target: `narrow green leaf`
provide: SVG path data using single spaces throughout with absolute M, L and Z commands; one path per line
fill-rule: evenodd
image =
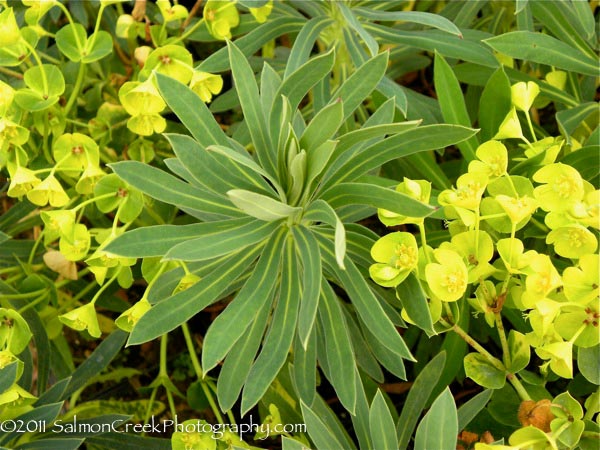
M 438 397 L 433 403 L 429 411 L 418 426 L 415 439 L 415 450 L 429 450 L 434 448 L 441 450 L 455 450 L 456 446 L 456 439 L 458 432 L 458 423 L 456 406 L 449 388 L 447 387 Z
M 128 334 L 121 330 L 115 330 L 106 338 L 98 346 L 86 360 L 72 373 L 68 387 L 63 394 L 64 398 L 69 396 L 86 385 L 93 376 L 101 372 L 105 369 L 121 350 Z
M 199 143 L 187 136 L 175 134 L 166 134 L 165 136 L 169 141 L 178 159 L 192 176 L 191 182 L 196 183 L 204 188 L 219 194 L 223 195 L 229 190 L 235 188 L 258 189 L 264 193 L 272 193 L 273 190 L 260 174 L 248 169 L 254 169 L 245 165 L 241 167 L 237 164 L 239 160 L 253 162 L 251 158 L 239 153 L 232 149 L 227 148 L 228 153 L 209 151 L 215 147 L 220 148 L 225 148 L 221 146 L 202 147 Z
M 301 342 L 297 334 L 294 346 L 294 363 L 290 370 L 294 383 L 297 394 L 301 401 L 308 405 L 312 405 L 316 394 L 316 384 L 317 360 L 316 337 L 317 329 L 315 326 L 305 344 Z
M 308 191 L 312 194 L 318 187 L 318 185 L 311 189 L 312 184 L 323 171 L 334 153 L 338 142 L 329 140 L 325 142 L 315 149 L 308 152 L 307 175 L 305 184 Z
M 322 31 L 333 23 L 332 18 L 322 16 L 320 17 L 315 17 L 306 22 L 297 36 L 287 61 L 284 73 L 284 78 L 288 78 L 291 74 L 305 63 L 308 59 L 316 41 Z
M 346 22 L 360 37 L 364 42 L 369 50 L 370 53 L 373 57 L 377 55 L 379 51 L 379 46 L 377 42 L 374 37 L 369 34 L 363 27 L 360 22 L 357 18 L 354 13 L 354 9 L 351 10 L 348 6 L 340 2 L 335 4 L 340 10 Z
M 424 50 L 432 52 L 437 51 L 446 57 L 456 58 L 493 68 L 499 67 L 499 63 L 495 58 L 490 50 L 485 47 L 482 43 L 460 38 L 438 30 L 412 31 L 404 31 L 380 25 L 369 24 L 364 27 L 375 36 L 381 38 L 387 42 L 412 46 Z
M 227 137 L 204 102 L 189 87 L 174 79 L 159 73 L 155 74 L 158 89 L 169 107 L 177 116 L 198 142 L 204 147 L 215 144 L 222 145 L 228 145 Z
M 293 207 L 276 200 L 270 197 L 250 191 L 238 189 L 227 191 L 227 194 L 232 203 L 247 214 L 260 220 L 265 221 L 272 221 L 292 217 L 301 212 L 301 207 Z
M 406 368 L 403 359 L 395 352 L 391 350 L 381 343 L 380 341 L 368 327 L 364 323 L 364 321 L 359 320 L 362 332 L 368 345 L 377 361 L 389 372 L 402 380 L 406 380 L 407 378 Z M 384 307 L 384 312 L 388 312 L 385 309 Z
M 291 236 L 287 240 L 283 262 L 281 280 L 281 288 L 278 301 L 274 311 L 272 320 L 260 353 L 248 375 L 242 395 L 241 410 L 243 415 L 251 409 L 258 402 L 277 375 L 286 360 L 295 333 L 300 299 L 298 295 L 300 288 L 298 273 L 298 265 Z
M 235 40 L 235 44 L 246 57 L 250 57 L 255 53 L 266 43 L 284 34 L 291 34 L 300 31 L 307 20 L 303 17 L 275 17 L 257 27 L 244 36 Z M 213 53 L 202 62 L 196 69 L 212 73 L 225 71 L 229 69 L 228 49 L 224 47 Z
M 334 240 L 335 254 L 336 261 L 339 267 L 343 269 L 344 267 L 344 260 L 346 252 L 346 235 L 344 226 L 332 207 L 326 202 L 318 198 L 316 201 L 312 202 L 306 211 L 304 218 L 307 220 L 322 222 L 328 224 L 331 228 L 335 230 Z
M 329 448 L 342 449 L 347 448 L 341 443 L 340 443 L 335 435 L 329 428 L 313 410 L 301 401 L 301 410 L 307 427 L 307 431 L 311 439 L 315 444 L 316 448 L 329 449 Z
M 369 417 L 369 422 L 374 449 L 393 449 L 398 448 L 398 442 L 396 436 L 394 422 L 387 404 L 380 390 L 378 389 L 371 405 Z
M 333 49 L 323 54 L 314 57 L 310 59 L 287 77 L 284 80 L 279 90 L 275 96 L 275 100 L 284 95 L 289 100 L 293 110 L 295 110 L 307 93 L 316 83 L 327 75 L 332 70 L 335 60 L 335 54 Z M 271 123 L 273 120 L 273 116 L 271 116 Z
M 575 13 L 577 12 L 575 4 L 582 2 L 576 1 L 566 3 L 560 2 L 546 2 L 542 4 L 538 1 L 533 1 L 529 4 L 534 17 L 557 38 L 563 42 L 576 48 L 589 57 L 597 60 L 597 55 L 584 39 L 584 33 L 595 30 L 593 26 L 586 29 L 585 25 L 579 21 L 579 17 Z M 586 18 L 593 17 L 591 13 L 591 9 L 588 5 L 587 10 Z
M 259 92 L 251 66 L 242 52 L 235 44 L 228 42 L 229 58 L 236 91 L 237 92 L 244 115 L 254 146 L 258 158 L 263 168 L 272 175 L 276 175 L 275 151 L 271 144 L 269 137 L 266 119 L 261 107 Z
M 19 445 L 18 450 L 53 450 L 59 448 L 62 450 L 75 450 L 81 448 L 84 442 L 84 439 L 70 438 L 54 438 L 50 439 L 38 440 Z
M 282 436 L 282 450 L 310 450 L 304 443 L 294 439 L 286 437 L 287 436 Z
M 593 114 L 595 114 L 595 122 L 598 123 L 598 104 L 595 102 L 587 102 L 573 108 L 560 111 L 556 113 L 556 119 L 561 131 L 569 145 L 571 142 L 571 137 L 575 130 L 579 127 Z
M 105 250 L 121 256 L 138 258 L 163 256 L 174 246 L 191 240 L 205 234 L 211 235 L 230 229 L 236 229 L 249 223 L 254 222 L 252 218 L 242 218 L 186 225 L 161 225 L 142 227 L 129 231 L 117 237 L 108 244 Z
M 278 277 L 284 234 L 284 229 L 280 228 L 269 240 L 252 274 L 234 299 L 212 323 L 206 332 L 202 352 L 202 366 L 205 373 L 217 365 L 231 349 L 237 340 L 243 335 L 262 307 L 272 296 L 271 291 L 273 290 Z M 235 323 L 235 327 L 230 326 Z
M 243 387 L 248 374 L 252 366 L 253 361 L 257 353 L 267 324 L 273 301 L 273 296 L 275 291 L 271 291 L 270 295 L 266 300 L 257 314 L 252 319 L 250 325 L 245 331 L 245 335 L 237 341 L 228 354 L 220 370 L 217 387 L 217 394 L 219 405 L 223 411 L 230 410 L 236 402 Z
M 347 256 L 345 260 L 345 270 L 340 269 L 336 264 L 332 264 L 333 253 L 329 247 L 330 243 L 326 243 L 319 237 L 321 248 L 321 252 L 328 264 L 342 284 L 349 296 L 360 318 L 381 344 L 402 358 L 412 360 L 413 358 L 402 338 L 389 318 L 386 314 L 366 282 L 362 275 L 351 260 Z
M 577 49 L 555 38 L 544 34 L 525 31 L 514 31 L 484 40 L 485 43 L 495 50 L 511 57 L 542 64 L 546 64 L 561 69 L 592 76 L 599 76 L 600 70 L 596 60 L 588 56 Z
M 403 307 L 410 318 L 418 327 L 422 329 L 430 336 L 437 334 L 434 329 L 430 311 L 427 300 L 421 285 L 416 275 L 412 272 L 396 289 L 398 299 L 402 302 Z
M 333 137 L 342 123 L 343 119 L 343 106 L 341 102 L 334 102 L 317 113 L 308 125 L 300 138 L 300 146 L 310 154 L 311 150 L 314 151 L 322 144 Z
M 323 278 L 321 288 L 321 300 L 318 307 L 320 321 L 324 334 L 324 340 L 326 348 L 328 365 L 333 369 L 329 373 L 331 382 L 341 403 L 351 414 L 355 414 L 356 400 L 356 394 L 355 377 L 349 375 L 355 372 L 355 359 L 349 334 L 339 302 L 333 290 L 327 281 Z
M 134 327 L 128 341 L 128 345 L 137 345 L 151 340 L 174 329 L 188 320 L 202 309 L 218 300 L 221 293 L 243 273 L 257 256 L 262 247 L 258 245 L 254 248 L 234 255 L 211 273 L 189 288 L 165 299 L 155 305 L 143 315 Z
M 347 324 L 352 342 L 352 346 L 355 354 L 357 366 L 369 376 L 379 383 L 383 383 L 384 376 L 379 363 L 373 354 L 371 349 L 368 345 L 359 327 L 356 323 L 356 318 L 348 310 L 348 308 L 343 308 L 346 324 Z
M 194 239 L 189 240 L 176 245 L 169 250 L 163 257 L 164 260 L 205 261 L 220 256 L 235 252 L 265 240 L 281 225 L 275 222 L 258 222 L 255 220 L 251 220 L 238 227 L 229 227 L 225 229 L 202 234 Z
M 336 164 L 336 169 L 328 172 L 323 188 L 345 181 L 351 181 L 373 170 L 394 159 L 425 151 L 439 149 L 462 142 L 477 133 L 477 130 L 458 125 L 438 124 L 409 129 L 351 154 L 343 155 L 341 164 Z
M 371 435 L 371 431 L 369 421 L 370 410 L 369 405 L 363 384 L 358 370 L 355 370 L 355 375 L 356 397 L 357 399 L 355 415 L 351 416 L 353 427 L 358 440 L 359 448 L 366 450 L 374 450 Z M 394 433 L 394 442 L 397 442 Z M 392 421 L 392 431 L 394 426 Z M 396 448 L 394 445 L 392 448 Z
M 440 54 L 436 52 L 434 66 L 434 82 L 444 121 L 451 124 L 462 125 L 466 127 L 471 127 L 471 121 L 469 117 L 461 88 L 451 67 Z M 457 144 L 457 145 L 463 156 L 467 162 L 476 159 L 475 152 L 479 143 L 476 137 L 473 136 Z
M 0 370 L 0 393 L 3 393 L 9 389 L 17 380 L 17 371 L 19 362 L 17 361 L 7 365 Z
M 370 206 L 376 208 L 380 208 L 395 212 L 410 217 L 425 217 L 435 213 L 435 208 L 394 190 L 385 188 L 371 184 L 363 183 L 340 183 L 329 189 L 321 195 L 322 199 L 326 201 L 334 208 L 339 208 L 343 206 L 357 204 Z
M 304 348 L 306 348 L 308 340 L 312 332 L 320 297 L 322 271 L 321 258 L 318 242 L 309 229 L 301 225 L 292 228 L 296 249 L 302 263 L 302 301 L 300 305 L 298 324 L 298 337 Z
M 251 158 L 250 155 L 240 153 L 230 148 L 221 146 L 210 146 L 206 149 L 211 152 L 218 153 L 247 168 L 259 175 L 259 177 L 252 177 L 252 179 L 260 179 L 260 186 L 268 185 L 261 177 L 267 178 L 278 193 L 284 192 L 281 188 L 277 179 L 270 175 Z M 271 193 L 272 189 L 270 189 Z
M 372 9 L 362 8 L 352 8 L 356 15 L 373 20 L 390 22 L 393 21 L 404 21 L 432 27 L 460 37 L 462 37 L 462 33 L 456 25 L 444 17 L 438 14 L 416 11 L 376 11 Z
M 109 165 L 118 176 L 126 182 L 151 197 L 156 199 L 179 207 L 192 209 L 204 212 L 217 214 L 227 217 L 238 217 L 243 214 L 236 208 L 227 204 L 224 197 L 218 195 L 191 185 L 159 169 L 137 161 L 122 161 Z
M 412 435 L 421 413 L 425 407 L 430 396 L 434 389 L 445 364 L 446 356 L 445 352 L 440 352 L 423 368 L 411 387 L 396 426 L 398 438 L 398 448 L 403 449 L 407 448 Z
M 497 132 L 502 122 L 512 107 L 511 96 L 511 84 L 502 67 L 499 67 L 492 75 L 487 82 L 480 98 L 478 118 L 478 124 L 481 129 L 481 140 L 485 142 L 491 139 Z
M 460 407 L 457 412 L 458 424 L 458 430 L 464 430 L 469 424 L 483 409 L 487 404 L 491 398 L 494 391 L 488 389 L 478 394 Z
M 345 81 L 336 92 L 333 93 L 332 102 L 341 99 L 343 104 L 344 120 L 348 118 L 365 99 L 377 86 L 384 75 L 387 67 L 388 59 L 388 52 L 384 52 L 368 60 L 354 71 Z

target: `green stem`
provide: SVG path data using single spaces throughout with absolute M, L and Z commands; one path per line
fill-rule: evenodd
M 48 82 L 46 74 L 41 60 L 34 47 L 26 40 L 22 38 L 22 41 L 25 45 L 30 51 L 33 57 L 40 68 L 41 75 L 43 88 L 45 97 L 48 97 L 49 89 Z
M 90 303 L 95 304 L 95 303 L 103 292 L 116 280 L 120 271 L 119 269 L 106 283 L 105 282 L 95 294 Z
M 508 367 L 510 360 L 510 352 L 506 336 L 505 330 L 503 325 L 501 313 L 496 311 L 495 315 L 495 319 L 503 354 L 503 361 L 504 365 Z
M 27 264 L 30 265 L 32 264 L 35 254 L 43 236 L 44 232 L 43 230 L 39 235 L 35 242 L 29 255 Z
M 23 79 L 23 74 L 20 73 L 7 68 L 3 67 L 0 66 L 0 72 L 18 79 Z
M 91 38 L 89 47 L 91 50 L 94 46 L 97 36 L 101 21 L 104 9 L 105 9 L 105 5 L 101 3 L 96 20 L 94 31 Z M 86 50 L 88 50 L 87 47 Z
M 74 280 L 64 279 L 65 280 L 58 281 L 54 283 L 56 288 L 59 289 L 65 286 L 73 281 Z M 85 275 L 90 272 L 90 271 L 89 267 L 87 267 L 78 272 L 78 276 L 81 277 Z
M 48 292 L 48 288 L 43 288 L 38 290 L 25 293 L 13 294 L 3 294 L 3 299 L 8 300 L 13 300 L 26 299 L 31 297 L 35 297 L 39 295 L 44 294 Z
M 454 324 L 451 329 L 456 333 L 468 344 L 488 360 L 489 363 L 502 372 L 506 372 L 506 369 L 502 362 L 500 361 L 491 354 L 476 341 L 459 326 L 459 325 Z M 445 322 L 442 318 L 439 322 Z M 449 325 L 447 321 L 445 325 Z
M 18 314 L 22 314 L 27 310 L 35 306 L 40 303 L 47 298 L 47 294 L 42 294 L 42 295 L 30 302 L 29 303 L 18 310 Z
M 510 382 L 522 401 L 531 400 L 530 396 L 522 384 L 517 377 L 516 374 L 507 374 L 507 378 L 509 382 Z
M 97 196 L 87 200 L 74 207 L 72 210 L 75 212 L 84 207 L 99 200 L 106 198 L 114 197 L 116 193 L 110 192 L 112 193 L 108 193 Z
M 431 263 L 431 261 L 427 247 L 426 232 L 424 224 L 424 220 L 419 223 L 419 230 L 423 249 L 427 263 Z
M 65 107 L 64 114 L 67 117 L 72 108 L 75 104 L 79 96 L 85 75 L 86 69 L 86 65 L 82 62 L 80 62 L 76 81 L 73 90 Z
M 169 42 L 170 44 L 174 44 L 178 43 L 182 41 L 188 37 L 194 32 L 203 24 L 204 24 L 205 20 L 204 18 L 201 18 L 192 26 L 186 30 L 183 34 Z
M 533 125 L 529 112 L 530 111 L 526 111 L 525 113 L 526 117 L 530 132 L 535 143 L 537 140 Z
M 75 23 L 69 11 L 66 7 L 62 2 L 59 1 L 55 4 L 62 10 L 70 24 L 74 27 Z M 75 38 L 76 45 L 79 52 L 81 55 L 83 52 L 83 46 L 79 39 L 79 37 L 77 33 L 73 33 L 73 37 Z
M 200 382 L 203 391 L 218 422 L 219 423 L 224 423 L 224 421 L 220 411 L 207 384 L 207 382 L 203 380 L 204 375 L 199 362 L 187 323 L 184 322 L 181 326 L 184 336 L 190 358 L 199 382 Z

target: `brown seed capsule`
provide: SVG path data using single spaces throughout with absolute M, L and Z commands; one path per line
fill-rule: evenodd
M 537 402 L 530 400 L 523 401 L 519 407 L 518 416 L 519 422 L 524 426 L 533 426 L 545 432 L 551 431 L 550 426 L 550 422 L 555 418 L 550 409 L 551 405 L 551 401 L 547 399 L 544 399 Z

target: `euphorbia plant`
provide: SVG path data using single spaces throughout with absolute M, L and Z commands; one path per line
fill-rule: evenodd
M 172 260 L 198 276 L 185 290 L 172 294 L 164 288 L 147 296 L 153 306 L 139 318 L 128 313 L 135 321 L 128 343 L 141 344 L 183 324 L 201 309 L 238 290 L 233 300 L 208 329 L 202 348 L 202 369 L 206 373 L 223 360 L 216 391 L 221 409 L 230 410 L 242 389 L 241 409 L 244 414 L 259 401 L 285 364 L 291 349 L 294 357 L 291 367 L 297 395 L 308 408 L 315 400 L 315 359 L 325 368 L 325 372 L 347 410 L 355 413 L 358 379 L 349 330 L 363 330 L 361 339 L 370 342 L 374 357 L 399 376 L 404 377 L 403 359 L 413 358 L 393 326 L 400 324 L 387 301 L 362 275 L 373 233 L 353 222 L 365 217 L 377 207 L 417 217 L 427 216 L 435 210 L 406 194 L 388 189 L 389 181 L 368 174 L 390 159 L 455 143 L 471 136 L 475 131 L 459 126 L 418 127 L 418 122 L 393 123 L 394 101 L 385 102 L 361 128 L 354 122 L 353 113 L 382 78 L 388 58 L 384 53 L 366 62 L 335 91 L 312 91 L 324 108 L 304 118 L 298 106 L 313 86 L 329 75 L 335 58 L 332 51 L 304 62 L 283 78 L 265 63 L 258 87 L 248 62 L 234 44 L 228 44 L 233 78 L 245 118 L 241 125 L 249 134 L 246 146 L 224 134 L 204 104 L 185 85 L 157 73 L 157 86 L 164 100 L 193 135 L 166 134 L 177 157 L 166 164 L 178 177 L 137 162 L 122 162 L 111 166 L 118 176 L 147 195 L 176 206 L 202 222 L 182 226 L 164 225 L 128 231 L 107 245 L 106 251 L 128 257 L 163 257 L 163 265 Z M 352 302 L 352 308 L 336 295 L 333 286 L 343 287 Z M 162 287 L 176 276 L 182 270 L 165 273 Z

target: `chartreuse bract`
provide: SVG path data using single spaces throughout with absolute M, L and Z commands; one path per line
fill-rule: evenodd
M 394 100 L 385 101 L 362 126 L 354 120 L 354 112 L 382 79 L 387 63 L 387 52 L 368 60 L 342 83 L 330 90 L 325 82 L 334 66 L 333 50 L 310 59 L 283 77 L 266 63 L 257 82 L 248 62 L 234 43 L 229 43 L 229 57 L 234 83 L 244 116 L 244 138 L 237 140 L 224 134 L 202 101 L 180 82 L 156 72 L 156 89 L 191 134 L 165 134 L 177 157 L 166 161 L 173 174 L 132 160 L 110 165 L 120 179 L 152 198 L 174 205 L 194 219 L 189 225 L 161 225 L 128 231 L 107 244 L 106 250 L 122 257 L 149 258 L 161 256 L 163 265 L 175 263 L 197 277 L 182 290 L 162 289 L 160 293 L 149 293 L 152 305 L 141 315 L 131 315 L 129 344 L 140 344 L 175 329 L 204 308 L 232 294 L 233 300 L 209 327 L 202 348 L 202 368 L 207 373 L 223 361 L 217 385 L 220 408 L 230 410 L 241 391 L 241 409 L 244 414 L 260 400 L 280 371 L 289 369 L 300 399 L 309 406 L 315 398 L 315 364 L 336 369 L 324 371 L 348 411 L 355 413 L 359 379 L 351 337 L 356 329 L 371 346 L 371 357 L 399 376 L 406 377 L 402 360 L 413 358 L 395 327 L 404 323 L 365 276 L 374 234 L 357 222 L 379 208 L 419 219 L 433 213 L 435 209 L 416 198 L 390 188 L 388 180 L 372 175 L 388 160 L 443 147 L 468 139 L 476 131 L 456 125 L 420 126 L 418 122 L 394 122 Z M 406 238 L 399 243 L 401 254 L 390 270 L 402 269 L 395 277 L 408 273 L 416 260 L 416 243 Z M 301 105 L 305 97 L 324 106 L 317 111 Z M 181 269 L 164 274 L 174 289 Z M 350 301 L 344 301 L 335 292 L 341 287 Z M 316 84 L 327 88 L 315 90 Z

